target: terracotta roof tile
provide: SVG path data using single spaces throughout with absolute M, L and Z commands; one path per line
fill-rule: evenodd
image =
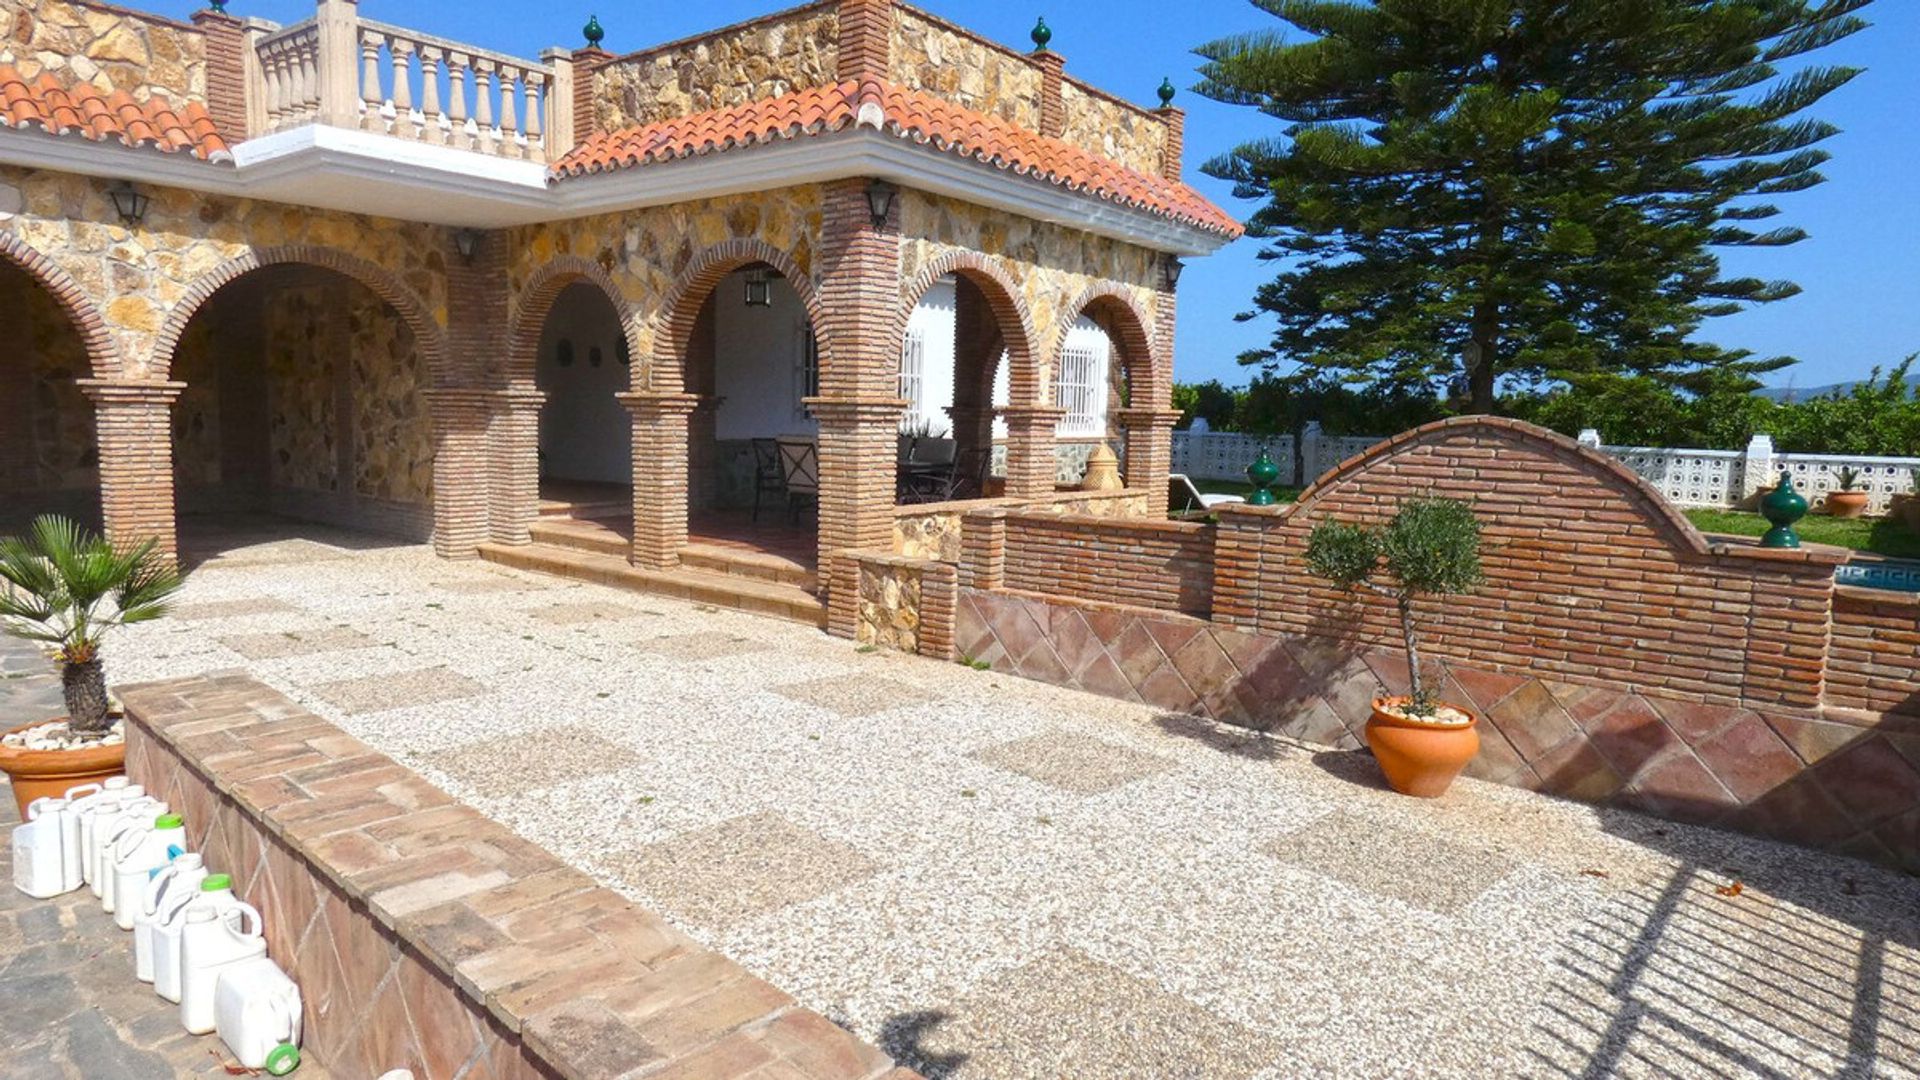
M 858 123 L 947 152 L 1232 238 L 1244 231 L 1236 220 L 1185 184 L 1142 173 L 1058 139 L 1044 137 L 1005 120 L 962 107 L 928 93 L 888 83 L 868 81 L 824 86 L 734 106 L 594 135 L 553 165 L 554 176 L 565 178 L 663 162 L 757 144 L 840 131 Z
M 67 86 L 51 73 L 44 73 L 29 83 L 11 64 L 0 64 L 0 126 L 18 129 L 37 127 L 51 135 L 76 134 L 96 142 L 116 141 L 131 148 L 150 147 L 168 153 L 184 151 L 197 158 L 212 162 L 231 161 L 231 152 L 202 104 L 193 101 L 176 110 L 165 97 L 155 96 L 139 103 L 122 89 L 107 93 L 85 82 Z

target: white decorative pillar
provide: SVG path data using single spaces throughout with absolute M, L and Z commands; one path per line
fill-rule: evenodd
M 1597 450 L 1602 448 L 1602 439 L 1596 428 L 1584 428 L 1578 433 L 1577 442 L 1582 446 Z
M 1776 471 L 1774 443 L 1769 434 L 1755 434 L 1745 450 L 1743 478 L 1740 492 L 1743 500 L 1752 498 L 1773 485 Z

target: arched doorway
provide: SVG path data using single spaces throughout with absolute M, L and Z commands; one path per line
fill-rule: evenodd
M 1053 400 L 1064 411 L 1057 432 L 1063 481 L 1083 473 L 1087 455 L 1096 444 L 1105 443 L 1119 454 L 1123 479 L 1132 482 L 1128 469 L 1130 441 L 1139 435 L 1127 425 L 1128 412 L 1137 404 L 1151 406 L 1158 392 L 1150 334 L 1142 317 L 1133 304 L 1116 291 L 1090 291 L 1070 309 L 1071 315 L 1063 328 L 1053 368 Z M 1144 483 L 1154 484 L 1163 482 L 1146 476 Z
M 275 263 L 243 271 L 205 297 L 179 327 L 166 367 L 170 378 L 185 385 L 173 409 L 172 434 L 176 501 L 181 517 L 182 547 L 190 561 L 239 542 L 283 532 L 288 519 L 421 542 L 432 536 L 434 435 L 428 406 L 432 375 L 418 317 L 409 318 L 367 285 L 340 271 L 301 263 Z
M 101 526 L 100 483 L 94 404 L 87 399 L 80 382 L 95 373 L 89 344 L 58 297 L 24 268 L 0 257 L 0 327 L 7 328 L 7 342 L 0 355 L 0 477 L 0 533 L 12 533 L 39 514 L 58 513 L 96 529 Z
M 632 385 L 632 359 L 620 314 L 599 285 L 578 280 L 562 289 L 547 313 L 541 333 L 534 369 L 535 384 L 545 396 L 541 407 L 538 449 L 542 500 L 584 510 L 603 505 L 623 516 L 627 511 L 632 480 L 632 418 L 620 398 Z

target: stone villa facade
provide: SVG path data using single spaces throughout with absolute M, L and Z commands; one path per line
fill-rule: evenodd
M 955 289 L 953 436 L 962 446 L 989 442 L 1000 419 L 1008 500 L 1055 496 L 1053 374 L 1069 328 L 1091 317 L 1114 343 L 1114 437 L 1131 491 L 1164 490 L 1169 457 L 1171 358 L 1179 259 L 1207 253 L 1240 233 L 1232 219 L 1181 183 L 1181 111 L 1139 108 L 1068 77 L 1059 53 L 1014 51 L 890 0 L 827 0 L 628 56 L 591 46 L 518 59 L 374 21 L 351 0 L 321 0 L 313 19 L 287 27 L 207 9 L 185 23 L 99 3 L 5 0 L 0 6 L 0 320 L 29 346 L 0 364 L 10 414 L 0 424 L 0 487 L 14 511 L 97 509 L 110 535 L 175 547 L 178 514 L 255 508 L 426 540 L 448 558 L 528 544 L 540 497 L 542 391 L 534 367 L 551 312 L 569 289 L 593 291 L 617 321 L 615 355 L 590 358 L 626 369 L 618 396 L 631 449 L 633 567 L 675 572 L 714 464 L 712 369 L 716 294 L 744 274 L 771 277 L 800 304 L 810 336 L 803 405 L 819 451 L 818 582 L 831 595 L 839 553 L 893 544 L 901 342 L 908 313 L 937 281 Z M 1003 357 L 1008 400 L 996 409 L 989 393 Z

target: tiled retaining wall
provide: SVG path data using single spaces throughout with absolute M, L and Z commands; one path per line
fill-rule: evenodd
M 128 772 L 183 813 L 193 845 L 262 913 L 270 953 L 302 986 L 306 1051 L 337 1077 L 370 1077 L 400 1066 L 431 1080 L 458 1076 L 502 1080 L 639 1076 L 693 1080 L 728 1077 L 909 1080 L 883 1054 L 637 907 L 427 784 L 408 770 L 254 681 L 232 674 L 120 688 L 129 719 Z
M 1435 424 L 1381 444 L 1329 472 L 1292 507 L 1221 509 L 1212 551 L 1210 620 L 1162 594 L 1168 580 L 1140 560 L 1139 525 L 1067 519 L 1085 536 L 1055 545 L 1049 532 L 1016 533 L 1011 513 L 982 510 L 965 518 L 955 623 L 955 655 L 1009 672 L 1334 745 L 1354 745 L 1374 693 L 1405 689 L 1397 620 L 1387 601 L 1334 590 L 1308 573 L 1300 556 L 1308 530 L 1321 519 L 1382 523 L 1405 497 L 1440 493 L 1471 500 L 1485 529 L 1486 583 L 1472 594 L 1419 605 L 1426 656 L 1447 670 L 1442 692 L 1488 717 L 1478 776 L 1584 800 L 1625 803 L 1680 819 L 1712 822 L 1920 868 L 1920 609 L 1911 601 L 1834 586 L 1838 549 L 1765 552 L 1750 545 L 1710 544 L 1638 477 L 1604 455 L 1544 430 L 1500 419 L 1468 419 Z
M 1451 660 L 1443 663 L 1442 696 L 1484 715 L 1481 753 L 1469 768 L 1472 776 L 1570 798 L 1631 807 L 1679 820 L 1711 824 L 1857 855 L 1920 872 L 1920 719 L 1896 716 L 1800 715 L 1710 704 L 1618 688 L 1606 689 Z M 959 655 L 1009 673 L 1340 748 L 1358 748 L 1374 695 L 1406 692 L 1406 666 L 1398 653 L 1309 635 L 1275 635 L 1152 610 L 1026 594 L 961 589 L 954 637 Z

